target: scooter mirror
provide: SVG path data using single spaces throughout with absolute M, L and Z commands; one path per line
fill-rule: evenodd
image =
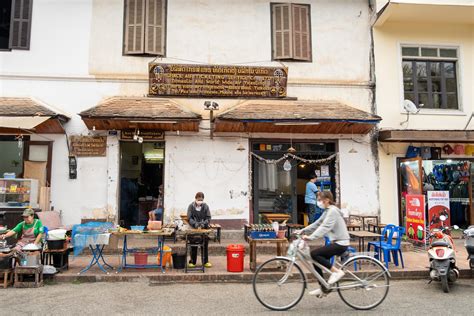
M 440 215 L 439 218 L 441 221 L 445 221 L 447 219 L 445 215 Z
M 459 229 L 459 226 L 458 225 L 454 225 L 453 228 L 457 230 Z

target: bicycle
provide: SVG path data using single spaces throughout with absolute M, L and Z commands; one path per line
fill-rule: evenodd
M 312 259 L 309 253 L 309 245 L 297 234 L 296 239 L 290 245 L 286 256 L 278 256 L 265 262 L 258 267 L 253 278 L 253 291 L 258 301 L 267 308 L 278 311 L 285 311 L 297 305 L 302 298 L 307 287 L 307 277 L 297 261 L 299 260 L 306 269 L 320 282 L 323 293 L 328 294 L 336 290 L 344 303 L 357 310 L 370 310 L 382 303 L 388 294 L 391 275 L 384 265 L 378 260 L 367 255 L 354 255 L 341 264 L 337 260 L 334 264 L 345 272 L 345 276 L 335 284 L 329 285 L 325 279 L 314 268 L 313 264 L 317 266 L 324 271 L 331 273 L 328 269 Z M 364 303 L 365 299 L 371 302 Z

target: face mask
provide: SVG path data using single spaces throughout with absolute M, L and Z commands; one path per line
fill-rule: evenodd
M 317 206 L 322 209 L 325 209 L 325 207 L 323 203 L 323 202 L 318 200 L 317 202 Z
M 201 205 L 203 204 L 203 201 L 196 201 L 196 205 L 200 206 Z

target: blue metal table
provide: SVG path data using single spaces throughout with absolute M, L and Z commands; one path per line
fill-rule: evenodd
M 163 254 L 163 250 L 165 238 L 172 236 L 172 232 L 165 230 L 161 231 L 146 232 L 130 232 L 112 233 L 118 237 L 123 237 L 123 246 L 122 251 L 121 262 L 119 267 L 117 273 L 122 271 L 122 269 L 129 268 L 160 268 L 162 273 L 164 273 Z M 154 255 L 160 254 L 160 264 L 148 264 L 140 265 L 127 263 L 127 255 L 137 253 L 145 253 L 143 252 Z M 157 238 L 157 247 L 144 250 L 142 249 L 128 248 L 127 238 L 130 236 L 134 236 L 142 238 L 150 237 Z
M 86 238 L 86 243 L 91 251 L 92 255 L 91 261 L 89 263 L 85 268 L 81 270 L 78 274 L 81 274 L 87 271 L 95 265 L 97 265 L 104 273 L 109 274 L 109 272 L 105 269 L 113 269 L 113 267 L 106 262 L 103 256 L 103 250 L 105 246 L 109 244 L 110 233 L 105 233 L 101 234 L 91 235 L 86 236 L 78 234 L 74 238 Z

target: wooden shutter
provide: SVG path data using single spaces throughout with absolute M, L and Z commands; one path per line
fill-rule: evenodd
M 291 13 L 291 4 L 272 4 L 272 25 L 273 47 L 273 59 L 287 59 L 292 58 L 292 50 Z
M 145 30 L 144 32 L 145 8 L 145 0 L 126 0 L 125 5 L 125 19 L 124 54 L 144 54 L 144 38 Z
M 165 53 L 165 35 L 166 17 L 166 13 L 165 8 L 166 0 L 146 0 L 147 4 L 146 19 L 145 42 L 145 53 L 150 54 L 163 56 Z
M 311 50 L 310 15 L 310 7 L 306 5 L 299 5 L 293 4 L 292 7 L 293 37 L 293 57 L 294 59 L 310 61 L 311 59 Z
M 30 46 L 30 36 L 32 13 L 33 0 L 12 0 L 12 9 L 10 33 L 10 47 L 13 49 L 23 49 L 28 50 Z

